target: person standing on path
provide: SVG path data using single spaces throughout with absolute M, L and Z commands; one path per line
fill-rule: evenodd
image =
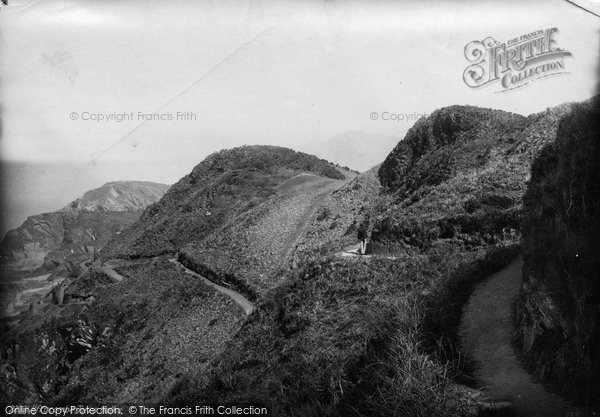
M 366 254 L 367 243 L 368 237 L 367 233 L 369 225 L 369 221 L 370 220 L 366 219 L 360 225 L 358 229 L 358 236 L 357 236 L 360 243 L 359 253 L 362 255 Z

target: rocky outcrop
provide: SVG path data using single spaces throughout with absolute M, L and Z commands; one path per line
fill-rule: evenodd
M 597 407 L 600 396 L 600 206 L 598 198 L 600 194 L 600 96 L 576 106 L 562 119 L 555 140 L 545 147 L 533 164 L 531 178 L 524 200 L 523 245 L 524 256 L 523 283 L 517 310 L 520 340 L 528 363 L 540 379 L 553 382 L 559 390 L 583 402 Z
M 386 159 L 379 170 L 379 178 L 392 203 L 380 209 L 372 238 L 376 241 L 392 241 L 424 248 L 437 239 L 452 239 L 460 241 L 469 246 L 483 245 L 497 241 L 516 232 L 520 226 L 521 202 L 529 175 L 529 166 L 535 155 L 554 137 L 560 118 L 571 107 L 566 104 L 527 117 L 498 110 L 484 109 L 471 106 L 450 106 L 436 111 L 426 118 L 417 121 Z

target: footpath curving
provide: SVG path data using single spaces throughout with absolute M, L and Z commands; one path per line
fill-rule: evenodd
M 231 289 L 216 283 L 188 268 L 172 257 L 169 261 L 183 269 L 186 273 L 198 278 L 199 278 L 207 285 L 228 296 L 242 308 L 247 315 L 250 315 L 255 309 L 255 305 L 241 294 Z M 97 268 L 115 282 L 120 282 L 125 278 L 117 272 L 110 266 L 104 265 L 104 266 Z
M 207 285 L 228 296 L 239 305 L 240 305 L 246 314 L 246 315 L 250 315 L 255 309 L 255 305 L 241 294 L 231 289 L 216 283 L 188 268 L 175 259 L 169 259 L 170 262 L 184 269 L 185 273 L 192 275 L 200 279 Z
M 522 261 L 520 256 L 504 269 L 492 275 L 476 287 L 464 309 L 460 330 L 463 350 L 474 362 L 474 377 L 490 398 L 497 402 L 510 403 L 511 415 L 533 417 L 564 417 L 577 415 L 576 410 L 562 398 L 545 390 L 540 384 L 536 383 L 524 367 L 516 353 L 513 344 L 515 329 L 513 319 L 513 306 L 520 290 Z

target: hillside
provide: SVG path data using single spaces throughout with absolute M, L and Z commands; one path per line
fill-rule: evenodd
M 533 163 L 531 180 L 524 198 L 523 245 L 524 256 L 523 281 L 518 307 L 519 339 L 530 367 L 541 380 L 552 383 L 556 389 L 597 410 L 600 405 L 600 318 L 598 306 L 600 302 L 600 206 L 598 198 L 600 191 L 600 96 L 574 106 L 561 122 L 556 139 L 547 145 Z
M 245 314 L 233 301 L 180 270 L 168 261 L 158 259 L 146 264 L 126 264 L 116 268 L 126 279 L 115 283 L 99 270 L 92 267 L 66 286 L 64 304 L 45 303 L 38 312 L 26 316 L 4 339 L 0 351 L 1 402 L 18 401 L 23 403 L 67 399 L 79 404 L 97 403 L 103 401 L 118 403 L 132 401 L 151 403 L 166 392 L 183 374 L 204 368 L 215 355 L 221 352 L 226 342 L 242 325 Z
M 328 178 L 340 180 L 345 178 L 342 172 L 330 163 L 313 156 L 274 146 L 245 146 L 212 154 L 194 168 L 191 173 L 173 185 L 159 202 L 149 207 L 135 224 L 109 243 L 103 252 L 104 258 L 119 257 L 141 257 L 176 251 L 184 245 L 203 240 L 215 230 L 231 221 L 241 214 L 257 206 L 277 192 L 276 186 L 303 172 L 315 174 Z
M 341 181 L 305 173 L 301 173 L 278 185 L 273 195 L 252 209 L 239 215 L 202 241 L 188 244 L 183 249 L 181 256 L 193 265 L 195 270 L 224 277 L 230 284 L 239 285 L 241 290 L 251 296 L 255 293 L 263 293 L 281 283 L 282 273 L 290 267 L 293 253 L 298 240 L 304 234 L 304 228 L 317 208 L 322 204 L 322 200 L 341 185 Z
M 326 197 L 322 202 L 319 208 L 306 227 L 301 239 L 297 243 L 294 253 L 293 265 L 298 266 L 302 265 L 312 258 L 336 252 L 357 242 L 357 233 L 359 225 L 368 218 L 373 210 L 372 206 L 378 199 L 382 188 L 377 175 L 378 166 L 360 174 Z
M 383 163 L 379 171 L 381 181 L 393 203 L 381 206 L 373 237 L 377 241 L 387 241 L 424 247 L 439 239 L 454 239 L 458 244 L 470 246 L 491 244 L 505 235 L 519 230 L 523 194 L 530 174 L 530 165 L 537 152 L 555 137 L 560 119 L 569 111 L 570 105 L 562 105 L 527 117 L 501 111 L 465 106 L 453 106 L 435 111 L 428 117 L 418 121 Z

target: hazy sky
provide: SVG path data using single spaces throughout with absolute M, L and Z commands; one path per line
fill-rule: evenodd
M 494 2 L 480 1 L 286 1 L 122 1 L 11 0 L 0 12 L 3 135 L 0 149 L 3 160 L 32 161 L 66 161 L 92 163 L 88 169 L 100 169 L 107 180 L 136 179 L 173 183 L 212 151 L 247 143 L 263 143 L 290 146 L 324 140 L 348 130 L 402 137 L 414 122 L 372 121 L 370 113 L 427 113 L 449 104 L 471 104 L 529 114 L 566 101 L 585 100 L 594 94 L 599 47 L 600 19 L 563 0 Z M 500 41 L 549 27 L 557 27 L 556 43 L 574 54 L 566 60 L 567 75 L 549 77 L 512 92 L 496 93 L 497 86 L 471 90 L 463 83 L 462 74 L 468 64 L 463 53 L 466 43 L 491 36 Z M 170 114 L 193 112 L 197 120 L 139 121 L 137 112 Z M 81 120 L 95 114 L 132 113 L 134 120 L 106 121 Z

